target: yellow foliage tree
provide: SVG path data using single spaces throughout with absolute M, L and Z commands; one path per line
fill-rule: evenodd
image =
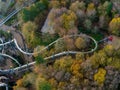
M 113 56 L 113 54 L 115 51 L 115 50 L 112 45 L 109 45 L 105 46 L 106 47 L 102 50 L 106 53 L 107 56 Z
M 102 68 L 99 68 L 97 73 L 94 75 L 94 79 L 97 83 L 98 85 L 102 85 L 103 84 L 105 80 L 106 70 Z
M 58 87 L 59 88 L 61 88 L 65 86 L 66 84 L 66 82 L 59 82 Z
M 75 42 L 75 44 L 78 49 L 82 49 L 85 48 L 87 44 L 86 45 L 86 41 L 82 38 L 80 37 L 78 37 Z
M 19 79 L 17 82 L 17 85 L 18 87 L 23 86 L 23 79 Z
M 76 60 L 82 60 L 80 59 L 84 60 L 84 54 L 82 53 L 77 53 L 76 56 Z
M 74 27 L 75 23 L 75 22 L 77 18 L 74 12 L 68 11 L 67 15 L 65 12 L 61 17 L 62 19 L 62 24 L 65 29 L 68 30 Z
M 23 86 L 23 79 L 19 79 L 16 83 L 17 85 L 12 88 L 15 90 L 20 90 L 20 88 L 24 88 L 25 89 Z
M 54 64 L 54 68 L 56 69 L 60 69 L 61 70 L 62 69 L 67 71 L 71 71 L 69 70 L 73 62 L 73 60 L 70 56 L 68 57 L 64 57 L 59 60 L 56 60 Z
M 88 17 L 92 17 L 95 16 L 96 12 L 94 5 L 94 3 L 90 3 L 89 5 L 88 3 L 87 11 L 87 15 Z
M 77 76 L 75 77 L 83 78 L 83 76 L 80 72 L 81 66 L 80 66 L 82 62 L 82 60 L 74 60 L 72 65 L 71 65 L 70 69 L 73 75 Z
M 50 2 L 50 7 L 55 8 L 61 7 L 60 6 L 60 5 L 59 1 L 53 0 Z
M 36 24 L 32 22 L 29 21 L 29 22 L 23 24 L 22 28 L 22 32 L 24 36 L 29 47 L 34 47 L 36 42 L 34 41 L 36 41 L 35 32 L 37 28 Z
M 54 78 L 50 78 L 52 79 L 49 79 L 49 83 L 51 84 L 53 88 L 56 88 L 58 84 L 56 80 Z
M 114 34 L 116 35 L 120 35 L 120 17 L 116 17 L 118 18 L 113 18 L 109 24 L 109 31 Z

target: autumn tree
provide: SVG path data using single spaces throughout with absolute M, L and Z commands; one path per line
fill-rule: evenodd
M 24 36 L 29 47 L 34 47 L 36 45 L 37 41 L 36 37 L 35 32 L 37 28 L 36 24 L 32 22 L 26 22 L 28 23 L 24 23 L 22 27 L 22 32 Z
M 82 60 L 74 60 L 70 68 L 71 71 L 74 76 L 81 78 L 83 78 L 83 76 L 81 72 L 80 73 L 81 67 L 82 66 L 80 66 L 82 62 Z
M 36 90 L 52 90 L 52 87 L 51 85 L 48 81 L 44 80 L 46 79 L 41 76 L 39 76 L 36 81 Z
M 76 60 L 84 60 L 85 58 L 84 59 L 85 55 L 82 53 L 77 53 L 76 56 Z
M 97 83 L 99 85 L 103 85 L 105 80 L 106 70 L 102 68 L 99 68 L 97 73 L 94 75 L 94 79 Z
M 64 39 L 65 41 L 67 51 L 68 50 L 74 50 L 75 49 L 74 40 L 71 38 L 68 37 Z
M 63 39 L 58 40 L 55 44 L 55 48 L 56 52 L 60 52 L 65 51 L 66 48 L 65 43 Z
M 92 28 L 92 23 L 90 19 L 86 19 L 84 22 L 84 26 L 87 30 L 91 30 Z
M 65 28 L 67 30 L 72 29 L 70 28 L 74 27 L 75 23 L 75 21 L 77 18 L 75 14 L 73 12 L 69 11 L 68 10 L 68 14 L 65 13 L 61 16 L 63 28 Z
M 52 85 L 53 89 L 53 90 L 56 89 L 56 88 L 58 84 L 56 80 L 54 79 L 56 78 L 51 78 L 50 80 L 49 78 L 49 83 Z
M 71 4 L 70 9 L 71 10 L 74 12 L 76 13 L 74 14 L 76 14 L 79 19 L 80 17 L 80 20 L 85 18 L 85 8 L 86 10 L 85 3 L 83 1 L 79 2 L 80 1 L 75 1 L 75 2 Z
M 50 3 L 50 7 L 55 8 L 59 8 L 60 6 L 60 5 L 59 1 L 56 0 L 52 0 Z
M 116 17 L 118 18 L 113 18 L 109 24 L 109 30 L 111 33 L 119 36 L 120 34 L 120 17 Z
M 48 54 L 46 49 L 45 48 L 44 50 L 45 46 L 36 46 L 38 47 L 34 48 L 34 54 L 35 52 L 34 57 L 36 57 L 40 55 L 43 57 L 46 57 L 47 55 Z
M 103 14 L 99 16 L 99 27 L 103 29 L 104 30 L 106 30 L 108 28 L 110 19 L 109 17 Z
M 86 42 L 82 37 L 78 37 L 75 42 L 75 44 L 78 49 L 82 49 L 86 47 L 87 43 Z
M 35 89 L 34 84 L 35 86 L 34 80 L 35 82 L 36 78 L 37 75 L 33 73 L 29 73 L 29 74 L 23 76 L 23 78 L 18 80 L 16 84 L 18 85 L 16 86 L 14 86 L 14 90 L 27 90 L 27 88 L 30 89 L 28 88 Z M 31 86 L 33 87 L 30 87 Z
M 59 60 L 56 60 L 54 64 L 54 68 L 57 70 L 63 70 L 70 71 L 70 68 L 73 62 L 73 59 L 69 56 L 65 56 L 67 57 L 63 57 Z
M 90 3 L 89 5 L 88 3 L 87 11 L 88 12 L 86 12 L 88 17 L 92 20 L 94 19 L 96 14 L 96 10 L 94 4 L 95 3 Z
M 100 16 L 99 17 L 99 24 L 100 28 L 105 29 L 107 29 L 110 21 L 110 17 L 109 16 L 113 14 L 111 14 L 112 6 L 111 2 L 107 1 L 103 2 L 105 3 L 99 5 L 97 9 L 98 9 L 98 12 Z
M 75 27 L 75 23 L 77 18 L 74 12 L 70 11 L 65 12 L 67 13 L 63 13 L 60 17 L 55 20 L 55 29 L 56 33 L 57 33 L 61 36 L 63 36 L 69 34 L 73 34 L 77 33 L 77 29 Z M 57 25 L 56 26 L 56 24 L 57 24 Z

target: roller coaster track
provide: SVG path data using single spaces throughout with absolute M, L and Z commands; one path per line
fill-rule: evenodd
M 8 85 L 4 83 L 0 83 L 0 87 L 4 87 L 5 85 L 6 89 L 7 90 L 8 90 Z
M 22 8 L 18 8 L 12 12 L 6 17 L 1 20 L 0 25 L 1 26 L 5 23 L 12 17 L 24 8 L 25 7 L 20 7 Z M 33 3 L 37 0 L 33 0 L 33 2 L 31 3 Z
M 30 68 L 37 62 L 33 61 L 35 62 L 31 62 L 21 66 L 21 64 L 17 61 L 18 60 L 9 55 L 3 53 L 3 49 L 1 54 L 0 52 L 0 56 L 8 57 L 9 58 L 16 62 L 19 66 L 15 68 L 12 69 L 0 70 L 0 75 L 2 73 L 6 74 L 5 73 L 9 74 L 13 73 L 18 72 L 27 68 Z M 26 52 L 21 49 L 18 44 L 16 39 L 14 39 L 10 41 L 4 43 L 1 38 L 0 41 L 1 41 L 0 48 L 1 46 L 4 50 L 4 46 L 9 44 L 14 43 L 18 50 L 22 53 L 28 55 L 32 55 L 36 54 L 41 53 L 52 45 L 59 41 L 59 40 L 63 39 L 67 37 L 71 37 L 82 36 L 80 35 L 71 35 L 69 36 L 68 36 L 61 38 L 58 39 L 48 45 L 43 49 L 37 52 L 33 53 Z M 44 58 L 45 60 L 52 59 L 55 57 L 59 57 L 63 55 L 72 54 L 81 53 L 85 54 L 94 52 L 97 48 L 98 46 L 98 45 L 97 41 L 93 38 L 89 36 L 86 35 L 86 37 L 90 38 L 94 43 L 95 45 L 95 47 L 89 51 L 84 52 L 76 51 L 64 51 L 53 55 L 48 57 Z M 5 23 L 13 16 L 19 12 L 22 8 L 17 9 L 15 10 L 6 17 L 0 22 L 0 26 L 1 26 Z M 6 90 L 8 90 L 8 88 L 7 84 L 3 83 L 2 84 L 1 82 L 0 87 L 3 86 L 7 87 L 6 88 Z
M 17 9 L 12 12 L 0 22 L 0 26 L 1 26 L 5 23 L 13 16 L 19 12 L 22 8 L 18 8 L 20 9 Z
M 70 38 L 75 37 L 79 37 L 83 35 L 83 34 L 78 34 L 80 35 L 71 35 L 60 38 L 51 43 L 41 50 L 37 52 L 32 53 L 26 52 L 21 49 L 17 43 L 16 39 L 14 39 L 10 41 L 0 44 L 0 46 L 8 45 L 9 44 L 14 43 L 18 50 L 22 53 L 28 55 L 33 55 L 41 53 L 52 45 L 59 41 L 59 40 L 64 39 L 68 37 L 72 37 Z M 64 51 L 53 55 L 48 57 L 44 58 L 45 60 L 52 59 L 54 58 L 52 57 L 59 57 L 63 55 L 70 54 L 82 53 L 85 54 L 91 53 L 95 51 L 97 49 L 98 45 L 97 41 L 93 38 L 87 35 L 84 35 L 85 36 L 93 41 L 95 45 L 95 47 L 89 51 L 82 51 L 84 52 L 76 51 Z M 13 72 L 19 71 L 26 68 L 29 68 L 35 64 L 35 61 L 21 66 L 20 65 L 19 61 L 18 63 L 17 60 L 10 56 L 2 53 L 0 53 L 1 56 L 4 56 L 10 58 L 16 62 L 19 66 L 19 67 L 14 68 L 11 70 L 15 71 Z M 9 72 L 11 69 L 6 69 L 8 70 L 2 70 L 1 73 L 2 71 L 5 72 L 3 71 Z

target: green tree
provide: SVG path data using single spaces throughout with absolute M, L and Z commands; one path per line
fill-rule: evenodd
M 47 8 L 44 4 L 45 2 L 44 0 L 44 3 L 40 2 L 38 2 L 33 5 L 23 9 L 22 11 L 22 15 L 21 13 L 23 21 L 25 22 L 29 21 L 33 21 L 37 15 L 41 13 Z
M 101 15 L 110 15 L 111 13 L 112 7 L 112 3 L 108 1 L 105 1 L 104 3 L 98 6 L 98 13 Z
M 45 5 L 46 9 L 48 9 L 49 3 L 49 1 L 47 0 L 42 0 L 43 5 Z
M 45 60 L 43 58 L 43 56 L 42 58 L 39 54 L 36 58 L 35 56 L 36 65 L 37 64 L 45 63 Z
M 41 82 L 40 81 L 38 85 L 37 88 L 38 86 L 37 90 L 52 90 L 52 87 L 49 82 L 45 81 Z

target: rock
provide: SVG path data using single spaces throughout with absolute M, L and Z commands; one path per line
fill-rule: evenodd
M 50 11 L 46 20 L 43 27 L 42 26 L 41 32 L 43 33 L 47 33 L 54 34 L 55 33 L 53 29 L 53 23 L 50 22 L 52 22 L 50 18 L 49 17 L 54 11 L 54 9 L 50 9 L 52 10 Z M 50 23 L 51 23 L 51 24 L 50 25 Z
M 62 70 L 62 71 L 57 72 L 55 76 L 55 79 L 58 81 L 60 81 L 64 75 L 65 73 L 66 72 Z
M 42 26 L 41 32 L 44 33 L 54 34 L 55 32 L 54 28 L 55 22 L 53 21 L 63 13 L 68 10 L 65 8 L 58 9 L 52 8 L 54 9 L 51 9 L 45 22 L 43 28 Z

